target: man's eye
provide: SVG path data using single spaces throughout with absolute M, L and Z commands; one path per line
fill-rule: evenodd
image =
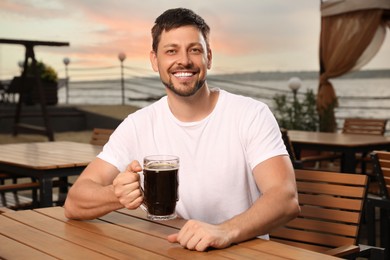
M 189 51 L 192 53 L 201 53 L 202 52 L 201 49 L 197 48 L 193 48 Z
M 176 53 L 176 50 L 167 50 L 166 53 L 171 55 Z

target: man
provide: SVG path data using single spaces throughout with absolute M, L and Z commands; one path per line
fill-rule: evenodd
M 176 210 L 179 216 L 189 220 L 178 233 L 170 235 L 167 239 L 171 242 L 176 242 L 189 249 L 203 251 L 209 247 L 223 248 L 235 243 L 262 235 L 266 237 L 268 232 L 294 218 L 299 212 L 294 172 L 283 142 L 279 128 L 274 117 L 266 105 L 250 98 L 234 95 L 222 90 L 209 88 L 206 80 L 207 70 L 211 68 L 212 52 L 209 43 L 209 27 L 202 18 L 188 9 L 179 8 L 168 10 L 158 17 L 152 30 L 153 46 L 150 56 L 153 69 L 160 74 L 161 81 L 165 86 L 167 95 L 155 103 L 128 116 L 114 132 L 98 157 L 89 164 L 70 190 L 65 205 L 65 214 L 67 218 L 82 219 L 90 219 L 98 217 L 120 208 L 137 209 L 143 201 L 140 185 L 143 181 L 138 172 L 142 171 L 140 164 L 144 156 L 155 154 L 172 154 L 180 157 L 179 199 Z

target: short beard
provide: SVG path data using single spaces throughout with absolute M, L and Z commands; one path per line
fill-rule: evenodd
M 205 84 L 205 79 L 201 80 L 198 80 L 196 83 L 194 88 L 190 89 L 190 91 L 180 91 L 179 89 L 175 88 L 171 80 L 168 82 L 164 82 L 163 80 L 163 84 L 164 84 L 166 88 L 170 89 L 172 92 L 181 97 L 188 97 L 192 96 L 200 90 Z

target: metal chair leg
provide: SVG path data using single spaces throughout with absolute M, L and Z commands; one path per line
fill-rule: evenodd
M 375 225 L 375 208 L 370 200 L 367 200 L 366 206 L 366 210 L 367 228 L 367 241 L 368 245 L 373 246 L 375 246 L 375 238 L 376 234 Z

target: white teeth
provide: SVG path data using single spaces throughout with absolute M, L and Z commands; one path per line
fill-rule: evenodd
M 177 77 L 190 77 L 194 74 L 191 73 L 181 72 L 179 73 L 178 73 L 173 74 Z

